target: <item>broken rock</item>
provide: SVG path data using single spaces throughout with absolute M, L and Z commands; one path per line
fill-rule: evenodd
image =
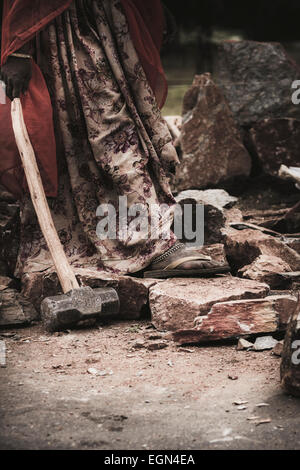
M 150 351 L 156 351 L 167 348 L 169 344 L 168 342 L 164 341 L 159 341 L 155 342 L 148 344 L 147 349 Z
M 299 238 L 287 237 L 286 239 L 285 237 L 284 243 L 289 247 L 295 251 L 300 255 L 300 236 Z
M 250 132 L 253 144 L 255 146 L 258 157 L 262 165 L 264 172 L 272 176 L 278 176 L 281 165 L 292 166 L 297 166 L 299 162 L 300 121 L 289 118 L 283 118 L 281 119 L 266 119 L 261 122 L 255 124 L 252 128 Z
M 290 272 L 290 266 L 285 262 L 281 258 L 273 256 L 261 255 L 255 260 L 251 264 L 244 267 L 238 271 L 238 275 L 242 277 L 256 280 L 267 283 L 273 288 L 281 287 L 284 283 L 284 277 L 279 273 L 284 272 Z
M 277 345 L 278 341 L 271 336 L 265 336 L 261 337 L 258 337 L 255 342 L 254 345 L 253 349 L 256 351 L 261 351 L 274 349 L 273 348 Z
M 281 365 L 281 381 L 282 385 L 287 392 L 295 396 L 300 397 L 300 299 L 299 299 L 290 320 L 284 342 Z
M 299 285 L 300 281 L 300 271 L 296 271 L 298 272 L 290 272 L 278 273 L 278 281 L 281 287 L 282 287 L 286 290 L 293 290 L 293 289 L 297 290 L 297 285 Z
M 281 165 L 280 169 L 279 170 L 278 176 L 283 179 L 289 179 L 295 182 L 296 184 L 296 188 L 299 189 L 300 189 L 300 167 L 293 167 L 289 168 L 285 165 Z
M 176 198 L 176 203 L 186 203 L 186 200 L 193 200 L 194 204 L 206 204 L 211 205 L 217 208 L 222 211 L 224 209 L 228 209 L 234 206 L 238 202 L 237 198 L 230 195 L 225 190 L 219 189 L 209 189 L 204 191 L 196 190 L 188 190 L 180 192 Z
M 219 46 L 215 74 L 217 83 L 222 89 L 229 103 L 236 120 L 240 125 L 249 126 L 266 118 L 280 118 L 285 117 L 300 118 L 300 107 L 293 104 L 291 86 L 294 80 L 299 80 L 300 70 L 297 64 L 289 58 L 281 44 L 273 42 L 272 43 L 249 41 L 224 41 Z M 274 157 L 270 153 L 270 158 Z
M 254 344 L 250 342 L 245 339 L 241 338 L 240 338 L 238 342 L 237 349 L 239 351 L 243 350 L 247 350 L 252 349 L 253 345 Z
M 7 288 L 1 292 L 1 296 L 2 304 L 0 308 L 0 327 L 4 327 L 18 325 L 25 325 L 29 324 L 34 320 L 38 319 L 38 315 L 33 305 L 14 289 Z
M 232 300 L 258 298 L 263 298 L 269 293 L 269 287 L 265 284 L 253 281 L 226 276 L 218 278 L 182 279 L 172 279 L 162 282 L 150 287 L 150 307 L 152 315 L 152 324 L 159 330 L 175 331 L 194 328 L 194 322 L 196 318 L 202 315 L 207 315 L 210 311 L 214 304 Z
M 195 77 L 193 84 L 184 97 L 183 112 L 183 119 L 181 139 L 182 153 L 182 161 L 177 173 L 177 187 L 178 191 L 189 189 L 203 189 L 211 186 L 215 186 L 224 181 L 230 181 L 239 177 L 248 177 L 251 169 L 251 158 L 244 146 L 239 132 L 228 104 L 221 91 L 214 83 L 209 73 Z
M 89 368 L 87 371 L 87 373 L 93 376 L 99 376 L 100 374 L 100 373 L 97 369 L 93 368 Z
M 283 341 L 278 341 L 274 348 L 273 349 L 273 354 L 280 357 L 281 355 L 282 357 L 283 347 Z
M 262 282 L 267 282 L 272 288 L 276 288 L 282 281 L 282 276 L 277 274 L 279 273 L 300 271 L 300 255 L 278 238 L 263 233 L 259 231 L 250 229 L 242 230 L 226 229 L 225 248 L 226 254 L 233 269 L 237 271 L 240 276 Z
M 297 302 L 295 297 L 291 296 L 272 296 L 261 299 L 253 299 L 223 302 L 214 304 L 210 311 L 207 315 L 196 318 L 194 328 L 190 330 L 185 330 L 177 331 L 173 334 L 173 338 L 180 344 L 222 340 L 234 338 L 251 334 L 272 333 L 282 329 L 286 326 L 289 318 L 294 309 Z
M 176 202 L 181 206 L 183 211 L 186 211 L 188 205 L 191 205 L 192 221 L 192 226 L 196 228 L 196 223 L 199 223 L 196 218 L 196 206 L 204 206 L 204 241 L 205 245 L 208 245 L 221 242 L 224 238 L 223 229 L 227 221 L 228 215 L 231 210 L 234 210 L 234 207 L 238 200 L 234 197 L 229 195 L 226 191 L 217 189 L 203 191 L 193 190 L 181 191 L 176 198 Z M 184 236 L 184 220 L 182 220 L 182 232 Z M 186 243 L 191 240 L 183 239 Z M 235 213 L 235 220 L 238 216 Z
M 212 202 L 210 197 L 209 199 L 209 204 L 203 195 L 206 191 L 191 190 L 182 192 L 177 196 L 176 201 L 181 207 L 184 215 L 180 220 L 181 227 L 183 236 L 180 241 L 188 243 L 194 240 L 185 239 L 185 226 L 187 214 L 187 210 L 191 210 L 192 227 L 200 226 L 199 225 L 197 206 L 203 206 L 203 220 L 199 221 L 204 225 L 204 238 L 203 242 L 207 245 L 221 242 L 224 237 L 222 230 L 226 222 L 225 215 L 221 207 L 218 207 L 217 204 Z M 179 233 L 178 228 L 180 227 L 176 227 L 176 233 Z M 176 217 L 175 222 L 176 224 Z

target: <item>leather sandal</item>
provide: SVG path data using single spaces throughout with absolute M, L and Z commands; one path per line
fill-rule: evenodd
M 204 277 L 219 274 L 229 273 L 230 267 L 227 263 L 223 264 L 213 261 L 211 257 L 203 255 L 200 253 L 187 249 L 184 244 L 177 242 L 174 246 L 158 257 L 154 259 L 148 269 L 144 274 L 144 278 L 153 278 L 162 279 L 176 277 Z M 191 261 L 200 261 L 202 265 L 201 267 L 192 269 L 180 269 L 180 266 Z

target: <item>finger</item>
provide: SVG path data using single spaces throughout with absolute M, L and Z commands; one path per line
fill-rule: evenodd
M 10 100 L 13 100 L 12 92 L 13 90 L 13 86 L 12 81 L 13 80 L 9 79 L 7 84 L 6 87 L 6 94 Z
M 14 82 L 13 91 L 12 89 L 12 94 L 13 98 L 18 98 L 20 97 L 23 86 L 23 82 L 19 80 L 18 80 Z
M 26 93 L 29 87 L 29 80 L 27 80 L 23 82 L 23 84 L 21 92 L 24 94 Z

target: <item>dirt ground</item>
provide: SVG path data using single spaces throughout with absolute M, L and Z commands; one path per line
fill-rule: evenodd
M 2 331 L 0 339 L 5 340 L 7 351 L 7 367 L 0 369 L 0 449 L 51 449 L 156 450 L 237 449 L 300 449 L 300 401 L 284 394 L 279 385 L 279 371 L 280 359 L 269 352 L 236 351 L 236 345 L 201 347 L 179 347 L 169 341 L 166 349 L 151 351 L 145 348 L 135 349 L 144 340 L 146 346 L 163 341 L 148 321 L 126 322 L 51 335 L 44 332 L 40 323 L 28 328 Z

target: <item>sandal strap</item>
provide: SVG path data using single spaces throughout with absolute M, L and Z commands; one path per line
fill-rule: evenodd
M 161 255 L 155 258 L 152 262 L 152 264 L 157 264 L 165 260 L 166 259 L 171 255 L 180 249 L 184 248 L 184 244 L 180 243 L 181 242 L 176 242 L 175 245 L 174 245 Z
M 183 257 L 178 259 L 174 261 L 167 266 L 163 269 L 164 271 L 168 270 L 172 270 L 175 269 L 182 264 L 189 261 L 196 261 L 200 260 L 207 261 L 211 261 L 212 259 L 211 257 L 202 255 L 197 256 L 193 255 L 195 256 Z

